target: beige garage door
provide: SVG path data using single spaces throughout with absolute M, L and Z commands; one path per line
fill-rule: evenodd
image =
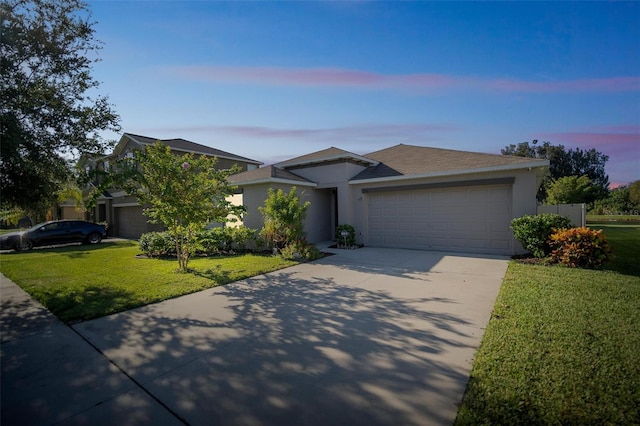
M 116 221 L 118 228 L 116 232 L 118 237 L 127 238 L 139 238 L 143 233 L 147 231 L 148 226 L 147 221 L 147 217 L 143 215 L 143 208 L 139 206 L 128 206 L 126 207 L 119 207 L 115 208 Z
M 512 254 L 512 233 L 510 229 L 512 197 L 511 192 L 511 185 L 487 185 L 434 189 L 424 189 L 393 191 L 375 191 L 367 193 L 368 229 L 368 245 L 376 247 L 390 247 L 508 255 Z

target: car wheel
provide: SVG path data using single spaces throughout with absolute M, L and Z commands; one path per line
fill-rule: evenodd
M 32 249 L 33 247 L 33 243 L 31 240 L 27 239 L 20 239 L 16 242 L 15 246 L 15 250 L 18 251 L 28 251 Z
M 97 244 L 101 242 L 102 238 L 102 237 L 100 234 L 96 233 L 93 233 L 89 234 L 86 241 L 90 244 Z

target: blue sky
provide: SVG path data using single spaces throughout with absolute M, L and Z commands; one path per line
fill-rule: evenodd
M 123 131 L 162 139 L 179 137 L 261 161 L 267 164 L 333 146 L 363 155 L 398 143 L 494 153 L 509 144 L 538 139 L 571 148 L 595 149 L 611 157 L 606 168 L 613 184 L 623 184 L 640 179 L 640 2 L 469 2 L 323 2 L 89 1 L 97 38 L 105 43 L 93 73 L 121 117 Z M 108 139 L 119 139 L 119 135 L 105 134 Z

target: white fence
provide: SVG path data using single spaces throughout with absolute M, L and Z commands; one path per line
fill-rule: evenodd
M 569 204 L 547 205 L 538 206 L 537 211 L 538 214 L 549 213 L 554 213 L 569 218 L 573 226 L 582 227 L 586 226 L 586 206 L 585 202 L 580 204 Z

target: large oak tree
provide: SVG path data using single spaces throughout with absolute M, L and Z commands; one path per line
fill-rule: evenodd
M 91 75 L 93 64 L 99 60 L 97 53 L 102 44 L 94 38 L 94 27 L 87 5 L 80 0 L 3 0 L 0 4 L 1 33 L 0 42 L 0 137 L 1 141 L 0 162 L 1 203 L 3 208 L 16 207 L 34 214 L 40 214 L 52 205 L 73 174 L 71 165 L 82 153 L 102 153 L 109 144 L 99 135 L 103 130 L 119 131 L 119 118 L 105 96 L 100 96 L 97 91 L 99 84 Z

